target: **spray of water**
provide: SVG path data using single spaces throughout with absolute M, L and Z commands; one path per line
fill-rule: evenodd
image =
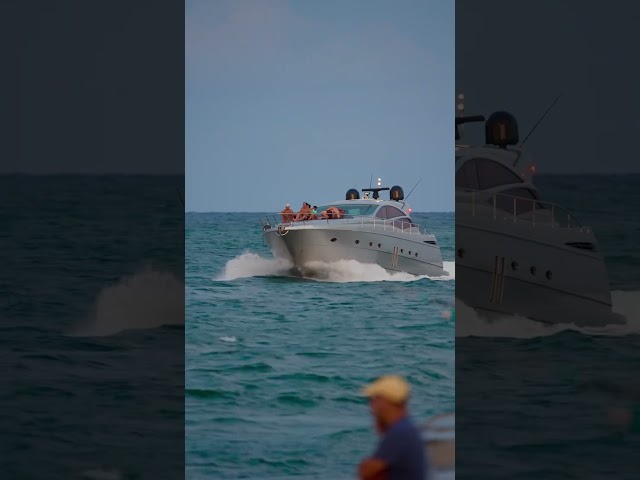
M 288 274 L 293 267 L 293 264 L 283 259 L 273 259 L 265 258 L 253 253 L 245 253 L 227 262 L 223 272 L 217 279 L 227 281 L 258 276 L 280 276 Z
M 456 298 L 456 337 L 467 337 L 471 336 L 486 337 L 531 338 L 553 335 L 565 331 L 576 331 L 587 335 L 616 336 L 636 335 L 640 333 L 640 315 L 638 307 L 640 306 L 640 291 L 612 291 L 613 311 L 623 316 L 627 322 L 620 324 L 608 324 L 601 326 L 580 327 L 574 324 L 566 323 L 549 325 L 516 315 L 493 315 L 490 320 Z
M 389 272 L 375 264 L 365 264 L 352 260 L 341 260 L 336 262 L 311 262 L 304 266 L 302 273 L 307 278 L 321 281 L 341 283 L 356 282 L 379 282 L 383 281 L 410 282 L 429 278 L 438 281 L 455 280 L 455 262 L 444 262 L 445 275 L 439 277 L 417 276 L 401 272 Z M 293 265 L 285 260 L 264 258 L 252 253 L 245 253 L 227 262 L 222 273 L 217 279 L 226 281 L 257 276 L 277 276 L 290 275 Z
M 92 312 L 76 329 L 73 334 L 77 336 L 108 336 L 127 330 L 149 329 L 165 325 L 184 325 L 184 283 L 171 274 L 147 269 L 137 274 L 122 279 L 113 285 L 106 286 L 99 293 Z

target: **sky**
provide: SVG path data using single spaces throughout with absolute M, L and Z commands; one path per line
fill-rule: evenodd
M 186 211 L 280 211 L 287 202 L 297 209 L 304 201 L 316 205 L 343 199 L 348 188 L 368 188 L 371 177 L 382 178 L 383 186 L 401 185 L 406 194 L 422 179 L 409 198 L 414 211 L 454 211 L 454 148 L 452 135 L 455 100 L 454 2 L 419 0 L 350 2 L 338 1 L 235 0 L 229 1 L 187 0 L 185 14 L 185 183 Z
M 640 103 L 640 57 L 637 53 L 637 28 L 640 6 L 634 3 L 615 0 L 604 5 L 601 1 L 583 0 L 518 2 L 517 10 L 509 0 L 456 0 L 456 89 L 465 95 L 465 113 L 490 115 L 494 111 L 504 109 L 514 114 L 519 121 L 521 142 L 557 95 L 563 95 L 525 145 L 535 160 L 537 173 L 564 173 L 568 174 L 640 172 L 640 165 L 634 153 L 640 133 L 638 110 Z M 465 126 L 465 142 L 473 143 L 484 139 L 484 128 Z
M 0 77 L 0 104 L 5 115 L 0 120 L 0 131 L 5 135 L 0 143 L 0 173 L 58 174 L 62 173 L 111 174 L 182 174 L 184 170 L 184 31 L 182 19 L 183 5 L 178 2 L 87 2 L 83 0 L 40 1 L 3 2 L 0 17 L 3 51 L 3 73 Z

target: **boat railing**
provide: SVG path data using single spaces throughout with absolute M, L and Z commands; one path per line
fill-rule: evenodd
M 321 218 L 309 220 L 305 220 L 282 222 L 282 214 L 276 213 L 264 216 L 260 219 L 263 229 L 272 228 L 282 225 L 288 226 L 293 225 L 315 226 L 324 223 L 329 224 L 337 221 L 339 225 L 348 225 L 359 226 L 363 229 L 368 229 L 379 230 L 412 235 L 417 235 L 432 236 L 426 227 L 407 220 L 399 218 L 395 219 L 384 219 L 372 216 L 346 215 L 337 219 L 325 219 Z
M 535 199 L 499 193 L 468 189 L 456 189 L 456 206 L 466 204 L 471 210 L 472 217 L 487 217 L 497 221 L 506 221 L 514 223 L 527 223 L 533 226 L 544 226 L 557 228 L 582 229 L 588 227 L 582 227 L 577 218 L 566 209 L 556 204 Z

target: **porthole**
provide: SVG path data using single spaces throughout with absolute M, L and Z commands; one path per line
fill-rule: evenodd
M 373 242 L 369 242 L 369 246 L 372 247 L 373 246 Z
M 381 248 L 381 244 L 379 242 L 378 244 L 378 248 Z
M 519 267 L 519 265 L 516 261 L 512 261 L 511 265 L 511 269 L 515 271 L 517 271 Z
M 333 238 L 329 241 L 334 242 L 338 241 L 337 240 L 337 238 Z
M 409 251 L 408 254 L 411 255 L 411 253 L 413 252 Z
M 355 240 L 355 244 L 359 244 L 361 242 L 359 240 Z
M 536 275 L 536 272 L 537 270 L 535 266 L 532 266 L 531 265 L 530 270 L 531 275 Z
M 549 269 L 547 272 L 546 270 L 546 278 L 549 280 L 553 279 L 552 278 L 552 273 Z
M 404 253 L 404 249 L 401 249 L 400 252 L 403 253 Z
M 418 257 L 418 253 L 416 251 L 415 256 L 416 257 Z
M 464 258 L 465 253 L 466 253 L 464 249 L 458 249 L 458 255 L 460 258 Z

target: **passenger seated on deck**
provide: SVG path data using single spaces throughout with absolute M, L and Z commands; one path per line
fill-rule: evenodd
M 303 202 L 303 206 L 294 219 L 294 221 L 299 221 L 306 220 L 310 219 L 311 214 L 311 210 L 310 206 L 307 202 Z
M 282 223 L 288 223 L 292 221 L 295 215 L 295 212 L 291 209 L 289 204 L 287 203 L 284 209 L 280 212 L 282 217 Z
M 341 218 L 339 209 L 333 206 L 329 206 L 325 211 L 321 212 L 321 215 L 323 219 L 336 219 Z
M 311 210 L 310 219 L 314 220 L 318 219 L 317 212 L 317 206 L 313 206 Z

